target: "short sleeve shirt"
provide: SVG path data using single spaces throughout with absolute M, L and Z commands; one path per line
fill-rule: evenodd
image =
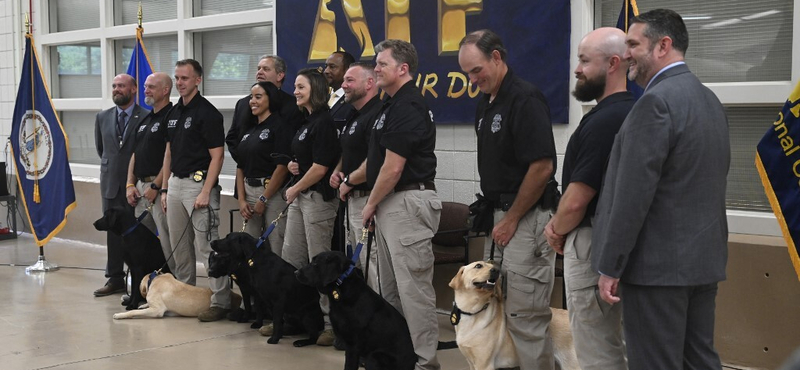
M 496 96 L 491 103 L 489 95 L 484 95 L 478 102 L 475 125 L 478 145 L 478 166 L 483 194 L 490 200 L 497 201 L 502 193 L 517 193 L 531 163 L 539 159 L 552 158 L 554 169 L 556 165 L 556 153 L 551 124 L 549 107 L 545 97 L 537 87 L 519 78 L 509 69 L 503 80 Z
M 172 107 L 172 102 L 157 112 L 152 112 L 146 120 L 142 121 L 135 131 L 135 146 L 134 153 L 136 158 L 133 171 L 136 178 L 142 178 L 152 176 L 157 176 L 162 167 L 165 152 L 167 125 L 165 118 Z
M 179 177 L 186 177 L 197 170 L 208 170 L 211 160 L 209 149 L 221 147 L 224 145 L 225 136 L 222 115 L 209 101 L 198 93 L 187 105 L 183 105 L 183 98 L 176 104 L 167 116 L 167 139 L 170 143 L 171 153 L 171 172 Z
M 338 162 L 340 154 L 340 147 L 336 129 L 327 109 L 317 111 L 308 116 L 303 124 L 297 131 L 292 141 L 291 147 L 293 155 L 299 166 L 301 174 L 305 174 L 311 167 L 315 163 L 328 167 L 328 174 L 320 180 L 320 184 L 324 182 L 324 186 L 328 186 L 328 180 Z
M 349 174 L 358 169 L 363 162 L 367 158 L 369 142 L 371 131 L 377 115 L 380 111 L 382 105 L 379 97 L 375 96 L 370 100 L 359 110 L 354 113 L 354 115 L 344 128 L 340 136 L 342 151 L 342 173 Z M 366 182 L 355 186 L 356 190 L 369 190 L 371 188 Z
M 635 103 L 633 96 L 628 92 L 620 92 L 611 95 L 602 100 L 589 112 L 582 119 L 578 127 L 572 135 L 568 143 L 563 164 L 562 185 L 566 190 L 571 182 L 582 182 L 599 193 L 608 159 L 617 133 L 626 117 Z M 589 204 L 585 218 L 591 218 L 595 213 L 598 198 L 596 195 Z
M 237 146 L 239 155 L 237 162 L 237 168 L 242 169 L 245 177 L 254 178 L 270 177 L 278 165 L 287 165 L 291 154 L 291 141 L 294 133 L 281 117 L 276 114 L 271 114 L 266 120 L 246 130 Z
M 434 153 L 436 137 L 436 129 L 434 124 L 433 115 L 419 90 L 415 86 L 414 81 L 409 81 L 404 85 L 389 99 L 385 102 L 373 125 L 368 153 L 367 172 L 367 178 L 370 188 L 374 186 L 381 168 L 385 160 L 387 149 L 401 156 L 407 160 L 397 185 L 404 185 L 418 182 L 433 181 L 436 174 L 437 159 Z

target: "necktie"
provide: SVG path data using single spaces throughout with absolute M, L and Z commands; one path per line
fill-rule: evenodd
M 124 134 L 125 130 L 126 122 L 125 118 L 127 117 L 127 112 L 123 111 L 119 114 L 118 121 L 118 136 L 121 144 Z
M 332 92 L 328 101 L 328 104 L 329 108 L 333 107 L 333 106 L 337 101 L 338 96 L 337 96 L 336 92 Z

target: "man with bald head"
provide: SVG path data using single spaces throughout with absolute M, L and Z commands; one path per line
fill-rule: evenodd
M 112 84 L 112 99 L 116 106 L 97 114 L 95 125 L 95 141 L 97 152 L 100 158 L 100 186 L 103 212 L 112 207 L 122 207 L 133 214 L 133 209 L 126 200 L 125 182 L 127 177 L 127 172 L 134 145 L 134 131 L 150 112 L 134 103 L 138 85 L 132 76 L 125 74 L 121 74 L 114 77 Z M 124 292 L 126 288 L 124 279 L 122 241 L 120 236 L 107 231 L 107 244 L 108 256 L 105 275 L 108 279 L 105 285 L 94 292 L 95 297 L 100 297 Z
M 599 274 L 592 269 L 590 261 L 592 224 L 605 167 L 617 132 L 634 104 L 633 96 L 626 90 L 626 76 L 628 64 L 623 56 L 625 52 L 625 33 L 617 28 L 600 28 L 585 35 L 578 47 L 578 63 L 574 72 L 577 80 L 573 95 L 580 102 L 590 102 L 596 99 L 597 105 L 583 117 L 579 125 L 570 138 L 565 155 L 562 176 L 562 185 L 565 190 L 556 213 L 544 229 L 549 243 L 557 253 L 564 255 L 564 274 L 567 302 L 576 353 L 582 369 L 627 369 L 621 322 L 621 305 L 612 305 L 599 299 L 598 284 Z
M 166 145 L 166 126 L 165 118 L 172 105 L 169 96 L 172 86 L 172 80 L 168 74 L 161 72 L 156 72 L 147 77 L 145 84 L 145 102 L 153 107 L 153 111 L 135 130 L 135 143 L 134 152 L 130 160 L 126 190 L 126 195 L 128 203 L 135 208 L 135 214 L 138 218 L 145 210 L 149 209 L 151 214 L 143 219 L 142 223 L 158 236 L 165 256 L 171 271 L 175 268 L 174 260 L 170 258 L 171 252 L 169 233 L 166 217 L 160 203 L 161 193 L 158 191 L 162 188 L 163 180 L 161 172 Z

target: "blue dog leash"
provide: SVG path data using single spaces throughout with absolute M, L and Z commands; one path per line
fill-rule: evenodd
M 121 236 L 124 237 L 128 235 L 134 231 L 142 222 L 144 218 L 148 215 L 148 211 L 146 210 L 142 212 L 142 213 L 137 219 L 137 221 L 129 228 L 124 232 L 123 232 Z
M 291 204 L 292 203 L 288 204 L 270 224 L 267 229 L 259 238 L 256 244 L 256 250 L 258 250 L 275 228 L 278 222 L 281 218 L 285 217 Z M 248 259 L 248 266 L 253 268 L 254 263 L 252 259 L 252 254 Z

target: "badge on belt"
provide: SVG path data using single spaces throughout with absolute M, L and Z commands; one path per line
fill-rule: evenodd
M 270 178 L 265 178 L 263 182 L 263 183 L 265 190 L 268 186 L 270 182 Z
M 204 175 L 203 171 L 198 170 L 193 174 L 192 178 L 195 182 L 199 182 L 198 183 L 202 181 L 204 177 Z

